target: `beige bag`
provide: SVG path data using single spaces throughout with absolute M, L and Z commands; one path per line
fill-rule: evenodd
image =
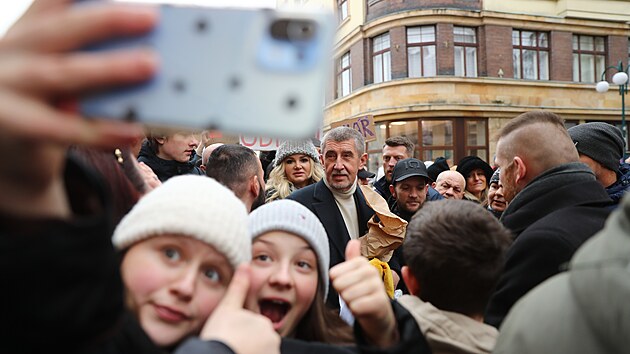
M 368 221 L 368 231 L 366 235 L 360 237 L 361 243 L 361 255 L 369 259 L 377 258 L 384 262 L 388 262 L 391 258 L 394 250 L 402 244 L 406 231 L 407 222 L 390 211 L 387 203 L 384 198 L 368 186 L 360 185 L 361 190 L 364 195 L 368 205 L 375 211 L 375 215 Z M 380 222 L 374 221 L 377 216 Z

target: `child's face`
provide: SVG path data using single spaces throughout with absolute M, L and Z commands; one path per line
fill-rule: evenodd
M 306 241 L 290 233 L 279 231 L 271 231 L 253 240 L 252 274 L 249 294 L 246 303 L 247 308 L 268 317 L 272 322 L 275 330 L 283 337 L 292 335 L 297 325 L 310 307 L 315 296 L 318 284 L 318 274 L 317 257 Z
M 130 309 L 136 314 L 143 329 L 158 346 L 170 346 L 193 334 L 197 334 L 222 297 L 233 274 L 233 270 L 227 259 L 208 244 L 189 237 L 170 235 L 161 235 L 134 244 L 127 252 L 121 266 L 122 277 L 127 291 L 127 298 Z

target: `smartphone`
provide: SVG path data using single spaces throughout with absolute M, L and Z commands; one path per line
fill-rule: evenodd
M 155 127 L 219 130 L 228 133 L 232 133 L 292 138 L 310 137 L 322 127 L 324 95 L 330 73 L 334 27 L 332 18 L 326 13 L 286 12 L 268 9 L 230 9 L 160 5 L 160 22 L 152 32 L 141 37 L 127 38 L 100 43 L 85 50 L 92 51 L 118 50 L 135 47 L 149 47 L 157 51 L 160 58 L 160 70 L 150 81 L 137 85 L 115 88 L 107 91 L 91 93 L 80 99 L 80 111 L 87 117 L 107 118 L 140 122 Z

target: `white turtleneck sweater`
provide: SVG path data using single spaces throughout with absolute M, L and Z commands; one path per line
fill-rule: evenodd
M 326 178 L 324 178 L 324 183 L 331 192 L 341 213 L 349 235 L 351 239 L 357 239 L 359 236 L 358 216 L 356 205 L 353 196 L 357 187 L 357 182 L 356 178 L 350 189 L 344 192 L 337 191 L 330 186 Z

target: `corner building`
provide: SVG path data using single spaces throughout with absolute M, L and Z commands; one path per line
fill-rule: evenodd
M 279 0 L 278 5 L 312 6 L 330 8 L 335 12 L 338 22 L 334 59 L 335 74 L 327 91 L 324 118 L 325 129 L 333 122 L 372 114 L 376 125 L 377 140 L 366 144 L 370 155 L 368 170 L 376 171 L 380 163 L 380 151 L 385 139 L 390 136 L 405 135 L 416 144 L 415 157 L 425 160 L 433 160 L 441 155 L 449 158 L 452 164 L 467 155 L 477 155 L 492 165 L 496 143 L 495 134 L 512 118 L 528 110 L 541 109 L 553 111 L 566 120 L 567 127 L 590 121 L 605 121 L 621 126 L 621 99 L 616 84 L 605 94 L 596 93 L 595 87 L 606 67 L 622 64 L 626 69 L 630 55 L 630 1 L 537 0 Z M 606 71 L 608 82 L 617 70 Z

